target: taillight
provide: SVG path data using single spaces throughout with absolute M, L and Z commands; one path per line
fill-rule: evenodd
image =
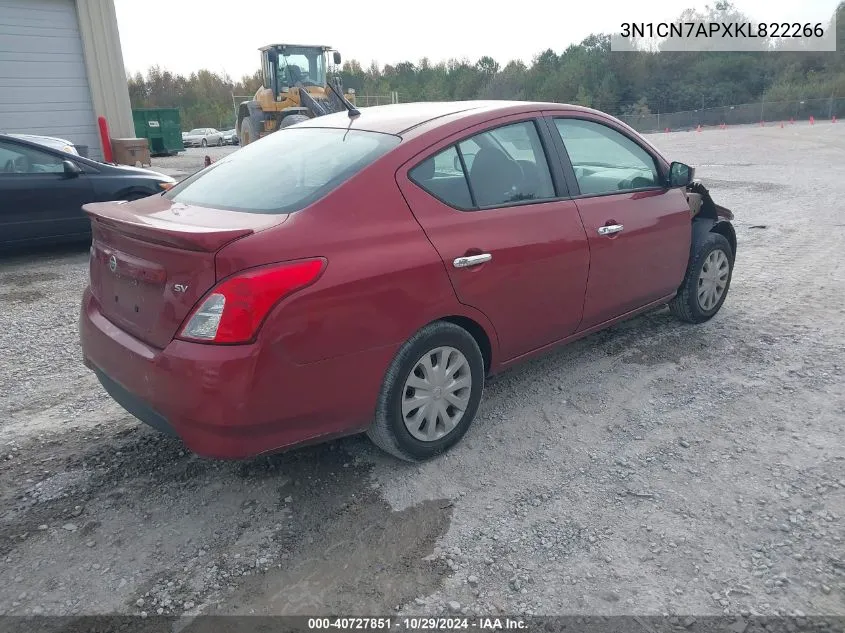
M 328 262 L 322 258 L 317 258 L 261 267 L 239 273 L 219 283 L 192 312 L 177 337 L 186 340 L 226 344 L 245 343 L 253 340 L 269 311 L 285 297 L 314 283 L 319 277 Z

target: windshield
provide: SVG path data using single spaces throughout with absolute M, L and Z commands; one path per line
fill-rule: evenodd
M 380 133 L 340 129 L 312 128 L 291 128 L 278 131 L 229 155 L 172 188 L 165 196 L 175 202 L 235 211 L 269 214 L 285 214 L 302 209 L 325 195 L 401 142 L 399 137 Z
M 279 83 L 283 86 L 295 86 L 300 84 L 306 86 L 324 86 L 326 82 L 326 73 L 325 56 L 323 50 L 319 48 L 295 47 L 287 47 L 285 54 L 279 54 L 278 69 Z

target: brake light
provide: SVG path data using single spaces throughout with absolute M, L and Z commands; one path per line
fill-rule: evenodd
M 194 309 L 180 331 L 178 338 L 193 341 L 225 344 L 246 343 L 253 340 L 269 311 L 282 299 L 312 284 L 319 278 L 327 263 L 322 257 L 277 265 L 265 266 L 239 273 L 220 282 Z

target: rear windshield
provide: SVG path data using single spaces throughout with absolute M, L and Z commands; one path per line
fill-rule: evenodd
M 398 144 L 401 138 L 391 135 L 356 130 L 294 127 L 278 131 L 229 155 L 172 188 L 165 196 L 173 201 L 228 210 L 268 214 L 285 214 L 302 209 L 325 195 Z

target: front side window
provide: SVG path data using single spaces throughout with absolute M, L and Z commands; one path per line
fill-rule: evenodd
M 408 173 L 411 179 L 424 189 L 450 206 L 463 210 L 476 208 L 505 206 L 522 202 L 552 199 L 556 194 L 544 151 L 535 124 L 529 121 L 504 126 L 472 136 L 426 160 Z
M 175 202 L 228 210 L 268 214 L 282 214 L 299 210 L 324 196 L 398 144 L 401 140 L 394 135 L 354 130 L 323 128 L 288 128 L 276 132 L 229 155 L 175 186 L 165 195 Z
M 21 174 L 60 173 L 64 171 L 63 159 L 52 154 L 25 146 L 11 143 L 0 142 L 0 174 Z
M 569 157 L 582 195 L 596 195 L 659 187 L 661 183 L 654 159 L 644 148 L 626 136 L 608 126 L 590 121 L 566 118 L 555 119 L 555 126 L 561 137 Z

